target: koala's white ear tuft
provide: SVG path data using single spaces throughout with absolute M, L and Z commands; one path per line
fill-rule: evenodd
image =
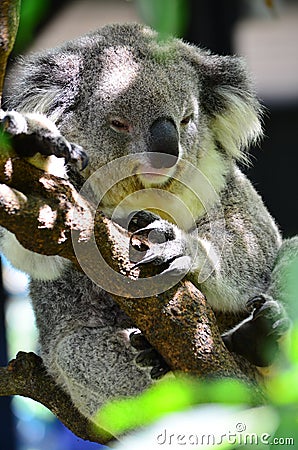
M 207 51 L 201 50 L 193 46 L 189 46 L 184 52 L 198 73 L 200 94 L 200 104 L 202 109 L 210 119 L 210 127 L 213 132 L 215 140 L 219 143 L 228 155 L 238 160 L 245 162 L 249 159 L 245 150 L 251 143 L 255 143 L 262 135 L 262 129 L 261 120 L 262 108 L 256 97 L 253 85 L 250 79 L 248 70 L 243 59 L 235 56 L 223 56 L 213 55 Z
M 248 156 L 245 151 L 250 144 L 256 142 L 262 135 L 261 114 L 262 110 L 261 106 L 256 97 L 254 89 L 245 62 L 242 58 L 231 56 L 219 56 L 206 54 L 205 58 L 201 58 L 201 68 L 202 92 L 201 94 L 203 106 L 210 116 L 210 123 L 216 140 L 226 152 L 230 156 L 243 162 L 248 162 Z
M 245 151 L 251 143 L 256 143 L 262 135 L 262 127 L 260 117 L 261 107 L 257 105 L 255 98 L 249 98 L 248 92 L 244 97 L 238 90 L 228 86 L 217 87 L 217 95 L 221 96 L 225 105 L 224 109 L 216 113 L 211 119 L 211 128 L 213 131 L 215 139 L 219 142 L 226 152 L 232 157 L 245 163 L 248 161 L 248 156 Z

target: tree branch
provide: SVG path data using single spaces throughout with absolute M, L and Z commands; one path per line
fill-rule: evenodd
M 125 273 L 130 280 L 136 279 L 140 274 L 140 269 L 133 269 L 129 257 L 129 233 L 101 214 L 96 214 L 93 222 L 92 216 L 94 209 L 92 205 L 82 198 L 70 182 L 45 173 L 18 157 L 1 156 L 0 161 L 0 182 L 5 183 L 0 186 L 0 224 L 15 234 L 22 245 L 31 251 L 48 255 L 59 255 L 73 262 L 78 270 L 82 270 L 77 260 L 72 244 L 71 231 L 73 231 L 82 255 L 87 259 L 90 258 L 90 244 L 94 230 L 96 243 L 105 261 L 118 273 Z M 226 375 L 247 378 L 232 355 L 223 344 L 215 317 L 204 297 L 189 281 L 183 281 L 163 294 L 147 297 L 145 292 L 139 294 L 140 298 L 131 298 L 124 296 L 123 287 L 120 288 L 114 276 L 109 281 L 113 298 L 143 332 L 149 341 L 163 356 L 173 370 L 180 370 L 203 376 L 210 374 Z M 50 220 L 41 219 L 41 213 L 45 208 L 51 211 Z M 145 268 L 141 274 L 148 277 L 152 276 L 151 268 Z M 100 279 L 102 269 L 100 265 L 96 267 Z M 254 378 L 252 370 L 248 378 Z M 95 265 L 91 258 L 90 265 Z M 27 232 L 34 229 L 34 233 Z
M 47 407 L 50 410 L 60 419 L 63 424 L 79 437 L 83 439 L 103 444 L 115 438 L 104 430 L 92 423 L 76 409 L 69 396 L 58 386 L 50 375 L 46 371 L 42 363 L 42 359 L 33 353 L 18 352 L 16 359 L 12 360 L 6 368 L 0 367 L 0 395 L 21 395 L 33 399 Z
M 7 62 L 8 58 L 10 54 L 14 44 L 19 22 L 20 6 L 21 0 L 1 0 L 0 11 L 0 106 L 1 108 L 1 103 L 3 87 L 4 80 Z

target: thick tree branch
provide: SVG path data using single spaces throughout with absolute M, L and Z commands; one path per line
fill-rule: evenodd
M 70 260 L 81 270 L 74 253 L 71 238 L 71 231 L 73 231 L 81 251 L 87 261 L 90 256 L 90 243 L 93 229 L 97 245 L 105 261 L 118 273 L 125 273 L 132 280 L 139 276 L 139 269 L 133 269 L 129 257 L 129 234 L 100 213 L 92 220 L 93 206 L 84 199 L 68 181 L 44 173 L 21 158 L 4 156 L 0 158 L 0 182 L 5 183 L 0 188 L 0 224 L 14 233 L 23 246 L 33 251 L 48 255 L 58 254 Z M 188 281 L 184 281 L 161 295 L 146 297 L 146 292 L 139 292 L 140 298 L 124 297 L 130 292 L 124 293 L 115 277 L 110 277 L 109 282 L 114 299 L 144 333 L 149 341 L 164 357 L 173 369 L 200 375 L 214 374 L 246 377 L 233 357 L 222 342 L 214 314 L 201 293 Z M 45 210 L 50 211 L 48 223 L 41 213 Z M 151 276 L 150 268 L 142 269 L 142 275 Z M 99 264 L 96 268 L 100 279 L 102 269 Z M 34 233 L 27 232 L 34 229 Z M 90 265 L 95 263 L 91 260 Z
M 46 371 L 42 363 L 42 359 L 33 353 L 29 353 L 19 352 L 16 359 L 12 360 L 6 368 L 0 367 L 0 395 L 20 395 L 34 399 L 48 408 L 60 419 L 62 423 L 80 438 L 100 443 L 105 443 L 114 438 L 109 433 L 92 423 L 77 410 L 73 404 L 69 396 L 58 386 L 50 375 Z
M 7 61 L 12 49 L 14 44 L 19 22 L 20 4 L 22 0 L 1 0 L 0 11 L 0 108 L 1 106 L 1 102 L 3 86 Z

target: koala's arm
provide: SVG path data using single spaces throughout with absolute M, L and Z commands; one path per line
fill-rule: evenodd
M 198 285 L 212 306 L 217 310 L 230 311 L 245 310 L 247 301 L 260 293 L 266 292 L 270 284 L 271 274 L 281 243 L 281 236 L 274 221 L 265 207 L 262 200 L 249 181 L 236 167 L 231 176 L 227 181 L 227 185 L 221 196 L 221 200 L 224 222 L 217 230 L 215 226 L 215 232 L 211 233 L 209 224 L 204 231 L 204 223 L 200 229 L 200 222 L 198 222 L 198 237 L 209 242 L 207 255 L 214 256 L 214 271 Z M 194 265 L 194 274 L 201 268 Z M 201 280 L 199 275 L 197 284 Z
M 239 312 L 246 313 L 247 317 L 235 327 L 223 333 L 223 339 L 229 350 L 240 354 L 257 366 L 263 366 L 271 364 L 278 350 L 278 339 L 289 329 L 289 322 L 282 301 L 285 297 L 280 295 L 281 283 L 280 269 L 285 263 L 285 258 L 281 255 L 281 261 L 274 266 L 284 246 L 281 247 L 281 237 L 275 224 L 260 198 L 249 181 L 236 167 L 227 181 L 227 185 L 221 196 L 221 207 L 218 213 L 218 224 L 216 224 L 216 212 L 212 214 L 215 221 L 212 225 L 207 215 L 197 221 L 197 235 L 180 230 L 175 226 L 164 221 L 159 225 L 153 222 L 148 237 L 154 228 L 162 235 L 170 237 L 162 243 L 154 245 L 149 251 L 149 262 L 168 267 L 162 272 L 168 276 L 178 276 L 179 280 L 187 271 L 192 280 L 203 293 L 214 310 L 235 313 Z M 152 236 L 156 237 L 156 230 Z
M 190 232 L 183 231 L 174 225 L 161 221 L 161 225 L 153 223 L 146 228 L 149 232 L 149 241 L 151 229 L 159 229 L 160 234 L 166 236 L 163 243 L 154 244 L 147 254 L 138 264 L 148 263 L 169 265 L 163 272 L 166 274 L 179 276 L 181 272 L 189 271 L 192 280 L 205 295 L 208 301 L 215 310 L 232 312 L 245 311 L 247 301 L 261 292 L 265 292 L 269 286 L 271 273 L 281 242 L 280 234 L 273 220 L 264 205 L 260 197 L 254 189 L 249 181 L 238 169 L 234 168 L 227 180 L 227 185 L 221 193 L 219 203 L 205 215 L 197 220 L 197 230 Z M 145 232 L 135 231 L 136 236 Z
M 0 110 L 0 125 L 3 131 L 8 132 L 12 140 L 12 144 L 14 149 L 19 155 L 27 158 L 30 163 L 41 169 L 58 177 L 67 178 L 66 161 L 75 164 L 81 163 L 82 168 L 86 166 L 88 159 L 86 154 L 79 145 L 68 142 L 61 134 L 55 124 L 44 115 L 39 113 L 20 113 L 14 110 L 6 111 Z M 35 253 L 26 249 L 19 243 L 14 235 L 2 227 L 0 235 L 0 249 L 3 255 L 5 255 L 15 268 L 25 272 L 35 279 L 49 280 L 57 278 L 65 267 L 70 264 L 66 259 L 56 256 L 46 256 Z

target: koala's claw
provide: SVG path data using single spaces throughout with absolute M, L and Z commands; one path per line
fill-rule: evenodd
M 251 312 L 260 308 L 266 301 L 266 299 L 264 295 L 261 295 L 254 297 L 247 301 L 246 306 L 247 310 Z
M 88 156 L 81 146 L 78 145 L 73 143 L 70 143 L 71 147 L 69 162 L 80 165 L 80 170 L 84 170 L 87 166 L 89 162 L 89 158 Z
M 46 118 L 42 118 L 43 116 L 30 117 L 15 111 L 6 111 L 0 110 L 0 125 L 3 131 L 9 135 L 13 148 L 20 156 L 31 157 L 38 153 L 47 156 L 53 155 L 59 158 L 64 158 L 66 163 L 79 164 L 81 171 L 88 165 L 88 157 L 82 147 L 68 141 L 61 135 L 56 127 Z
M 247 303 L 247 307 L 250 313 L 250 316 L 233 329 L 224 334 L 222 337 L 228 349 L 241 355 L 257 366 L 268 366 L 273 362 L 278 350 L 278 340 L 286 333 L 290 326 L 290 321 L 287 317 L 285 312 L 281 305 L 275 301 L 270 296 L 260 295 L 251 299 Z
M 130 344 L 137 350 L 144 350 L 152 347 L 151 345 L 145 337 L 140 331 L 132 331 L 134 332 L 130 333 L 129 340 L 130 338 Z
M 158 379 L 170 371 L 170 368 L 162 357 L 156 350 L 151 347 L 151 348 L 141 351 L 137 356 L 135 360 L 137 365 L 141 367 L 152 367 L 151 372 L 150 370 L 150 375 L 152 379 Z
M 138 332 L 134 332 L 130 334 L 130 343 L 135 349 L 140 350 L 135 360 L 137 365 L 141 367 L 152 367 L 150 373 L 151 379 L 159 379 L 164 375 L 171 370 L 170 368 L 162 357 L 150 344 L 146 339 L 142 333 Z
M 161 274 L 168 274 L 172 276 L 180 276 L 186 274 L 191 267 L 192 262 L 191 257 L 187 255 L 185 249 L 186 245 L 176 227 L 170 223 L 157 217 L 153 214 L 142 211 L 134 215 L 134 227 L 141 223 L 143 224 L 147 221 L 148 224 L 144 227 L 134 231 L 131 237 L 130 242 L 132 250 L 130 254 L 131 261 L 135 263 L 134 268 L 139 266 L 151 263 L 162 268 Z
M 248 301 L 247 304 L 248 309 L 252 311 L 252 316 L 251 321 L 257 324 L 258 320 L 260 322 L 258 326 L 262 328 L 267 331 L 268 336 L 273 336 L 277 339 L 284 335 L 290 326 L 290 321 L 281 305 L 275 301 L 271 297 L 264 295 L 259 296 L 255 297 Z
M 133 211 L 133 212 L 129 214 L 128 219 L 128 228 L 127 226 L 128 231 L 132 232 L 132 233 L 145 228 L 150 224 L 156 220 L 160 219 L 158 216 L 151 212 L 146 210 L 140 210 L 138 211 Z
M 164 365 L 165 366 L 159 365 L 161 366 L 156 366 L 152 368 L 150 374 L 152 379 L 156 380 L 161 378 L 162 377 L 171 370 L 167 364 L 166 364 L 163 359 Z

